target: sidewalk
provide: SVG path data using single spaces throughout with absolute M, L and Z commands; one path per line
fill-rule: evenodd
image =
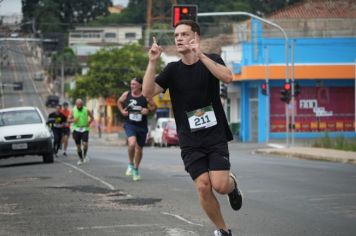
M 281 155 L 288 157 L 292 157 L 310 160 L 318 160 L 334 162 L 356 164 L 356 152 L 347 151 L 343 151 L 331 149 L 308 147 L 299 146 L 297 147 L 286 147 L 268 148 L 256 149 L 256 153 L 268 154 Z
M 296 146 L 292 147 L 285 147 L 285 145 L 277 144 L 269 144 L 267 148 L 265 144 L 253 144 L 256 153 L 264 154 L 268 154 L 279 155 L 287 157 L 291 157 L 310 160 L 328 161 L 332 162 L 345 163 L 356 164 L 356 152 L 346 151 L 342 151 L 333 149 L 317 148 L 305 146 L 300 144 Z M 122 146 L 126 145 L 126 138 L 124 133 L 116 132 L 111 133 L 107 133 L 103 132 L 100 139 L 97 132 L 92 132 L 94 133 L 90 133 L 90 139 L 95 141 L 95 143 L 105 146 Z M 243 146 L 245 144 L 239 142 L 231 145 Z M 247 145 L 252 145 L 250 144 L 246 144 Z
M 105 146 L 121 146 L 126 145 L 126 138 L 124 133 L 116 132 L 109 133 L 103 132 L 100 138 L 99 135 L 97 132 L 90 132 L 90 136 L 89 140 L 95 140 L 94 142 L 100 145 Z

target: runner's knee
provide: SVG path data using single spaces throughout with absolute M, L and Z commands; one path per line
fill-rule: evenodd
M 196 183 L 196 187 L 198 194 L 202 197 L 207 196 L 212 192 L 212 188 L 211 183 L 209 179 L 202 176 L 201 176 L 197 178 Z

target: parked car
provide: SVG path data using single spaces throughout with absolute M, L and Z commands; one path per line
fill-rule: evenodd
M 47 125 L 45 119 L 37 107 L 14 107 L 12 108 L 0 109 L 0 159 L 12 157 L 31 155 L 41 155 L 45 163 L 53 163 L 53 136 L 52 132 Z
M 163 131 L 169 121 L 174 121 L 174 119 L 172 118 L 159 118 L 157 121 L 155 126 L 153 130 L 151 131 L 150 136 L 152 139 L 154 145 L 156 145 L 163 146 L 162 138 L 163 132 Z
M 49 95 L 47 98 L 45 103 L 46 107 L 52 107 L 52 108 L 57 106 L 59 103 L 60 98 L 58 96 L 54 95 Z
M 179 140 L 178 138 L 176 125 L 175 120 L 170 120 L 172 121 L 168 121 L 163 131 L 162 138 L 162 146 L 166 146 L 165 147 L 179 144 Z
M 34 80 L 37 81 L 43 81 L 44 80 L 44 76 L 42 72 L 36 72 L 34 76 Z
M 19 33 L 15 32 L 12 32 L 10 35 L 10 37 L 16 38 L 19 37 Z

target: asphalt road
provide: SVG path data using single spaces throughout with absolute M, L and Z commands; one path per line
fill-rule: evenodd
M 1 97 L 0 107 L 25 106 L 37 106 L 46 117 L 47 115 L 47 110 L 44 104 L 44 100 L 48 93 L 48 90 L 45 85 L 45 81 L 34 81 L 34 76 L 36 72 L 41 70 L 39 62 L 32 55 L 29 51 L 26 42 L 22 41 L 1 41 L 0 45 L 7 54 L 7 59 L 0 68 L 1 71 L 0 82 L 1 83 L 6 85 L 2 88 L 3 95 Z M 15 82 L 21 82 L 23 85 L 23 90 L 14 90 L 13 83 Z
M 103 141 L 91 136 L 89 155 L 92 161 L 80 167 L 76 166 L 76 155 L 72 139 L 68 158 L 60 156 L 53 164 L 43 164 L 41 157 L 10 158 L 0 161 L 0 235 L 118 235 L 122 236 L 147 235 L 163 236 L 210 235 L 214 228 L 200 208 L 192 181 L 184 170 L 178 148 L 145 148 L 141 172 L 143 180 L 139 182 L 134 182 L 124 175 L 127 162 L 126 147 Z M 234 143 L 230 145 L 232 169 L 238 176 L 245 198 L 243 208 L 238 212 L 232 211 L 224 196 L 218 196 L 226 221 L 236 235 L 261 235 L 265 236 L 306 235 L 318 236 L 335 235 L 356 235 L 356 165 L 292 159 L 272 155 L 254 154 L 259 145 Z M 25 45 L 14 42 L 2 42 L 13 49 L 8 52 L 13 65 L 1 68 L 1 82 L 24 81 L 24 90 L 20 92 L 8 87 L 4 88 L 4 94 L 1 98 L 1 104 L 7 106 L 38 105 L 46 117 L 47 110 L 43 105 L 43 82 L 33 82 L 33 75 L 39 68 L 38 63 L 29 56 Z
M 61 156 L 52 164 L 42 164 L 41 159 L 36 157 L 0 160 L 0 235 L 211 235 L 213 227 L 199 206 L 193 184 L 183 169 L 178 148 L 145 148 L 141 172 L 143 180 L 139 182 L 134 182 L 124 175 L 126 164 L 126 146 L 111 145 L 92 137 L 89 155 L 92 159 L 86 164 L 77 168 L 73 142 L 71 143 L 70 156 L 66 158 Z M 353 235 L 356 231 L 356 165 L 301 160 L 254 154 L 254 150 L 259 146 L 248 144 L 230 144 L 232 170 L 237 173 L 245 198 L 243 208 L 238 212 L 232 211 L 224 196 L 218 196 L 227 222 L 236 235 L 269 235 L 273 236 L 298 235 Z

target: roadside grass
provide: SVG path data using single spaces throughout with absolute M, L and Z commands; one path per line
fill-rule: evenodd
M 327 132 L 324 137 L 320 139 L 315 140 L 313 145 L 311 146 L 316 147 L 325 148 L 341 150 L 346 151 L 355 151 L 356 153 L 356 140 L 354 139 L 348 139 L 342 136 L 339 136 L 335 138 L 330 138 Z

